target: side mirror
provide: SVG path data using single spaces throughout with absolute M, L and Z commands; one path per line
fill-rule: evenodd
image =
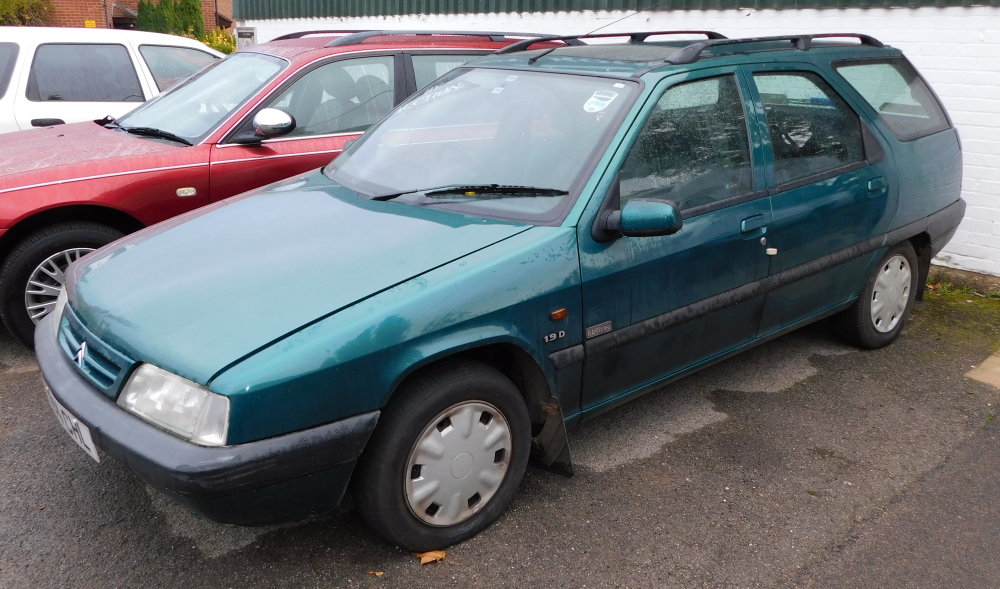
M 609 231 L 619 231 L 623 235 L 629 237 L 645 237 L 670 235 L 680 230 L 684 224 L 676 203 L 667 200 L 645 199 L 636 198 L 630 201 L 619 211 L 615 211 L 608 215 L 606 222 L 606 226 Z
M 262 139 L 268 139 L 277 137 L 288 134 L 295 129 L 296 125 L 295 119 L 289 114 L 281 110 L 273 108 L 265 108 L 258 112 L 253 119 L 253 125 L 257 135 Z
M 629 201 L 623 208 L 620 204 L 620 182 L 617 174 L 591 228 L 591 235 L 596 242 L 603 243 L 625 236 L 636 237 L 665 236 L 675 233 L 683 227 L 683 221 L 677 203 L 668 200 L 636 198 Z

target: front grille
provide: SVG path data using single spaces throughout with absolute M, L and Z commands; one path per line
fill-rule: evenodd
M 60 321 L 58 340 L 63 351 L 81 374 L 91 383 L 111 398 L 116 398 L 124 379 L 134 362 L 105 343 L 84 327 L 69 305 L 67 305 Z M 86 348 L 79 362 L 77 356 L 85 342 Z

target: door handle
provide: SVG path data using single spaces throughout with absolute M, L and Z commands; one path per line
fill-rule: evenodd
M 759 214 L 745 219 L 741 223 L 741 232 L 745 234 L 753 232 L 766 226 L 767 225 L 767 221 L 764 215 Z
M 877 177 L 868 181 L 868 188 L 869 196 L 873 197 L 880 195 L 885 192 L 888 185 L 884 177 Z

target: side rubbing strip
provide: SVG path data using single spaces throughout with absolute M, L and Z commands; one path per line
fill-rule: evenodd
M 585 355 L 583 344 L 580 344 L 549 354 L 550 361 L 556 369 L 561 369 L 582 361 Z
M 959 224 L 966 208 L 965 201 L 959 200 L 928 217 L 832 253 L 807 263 L 796 266 L 763 279 L 716 295 L 615 331 L 589 339 L 583 344 L 550 354 L 549 359 L 558 370 L 582 360 L 588 355 L 606 351 L 622 345 L 636 341 L 704 316 L 716 311 L 748 300 L 877 250 L 883 247 L 895 244 L 926 231 L 932 233 L 932 239 Z

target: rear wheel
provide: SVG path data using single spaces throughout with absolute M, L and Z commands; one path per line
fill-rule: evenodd
M 33 345 L 34 326 L 53 309 L 65 282 L 65 271 L 71 263 L 102 246 L 122 236 L 121 232 L 100 224 L 85 222 L 77 222 L 55 225 L 31 235 L 18 244 L 7 258 L 0 270 L 0 318 L 13 335 L 29 347 Z
M 917 289 L 918 273 L 916 255 L 910 242 L 903 242 L 890 249 L 882 258 L 869 277 L 864 291 L 853 306 L 837 316 L 837 329 L 842 338 L 854 345 L 868 349 L 876 349 L 890 344 L 897 338 L 910 314 Z
M 463 361 L 442 366 L 415 379 L 404 388 L 384 410 L 354 479 L 355 503 L 364 520 L 391 543 L 416 551 L 446 547 L 476 534 L 497 519 L 509 505 L 525 472 L 530 446 L 530 422 L 520 391 L 500 372 L 479 362 Z

